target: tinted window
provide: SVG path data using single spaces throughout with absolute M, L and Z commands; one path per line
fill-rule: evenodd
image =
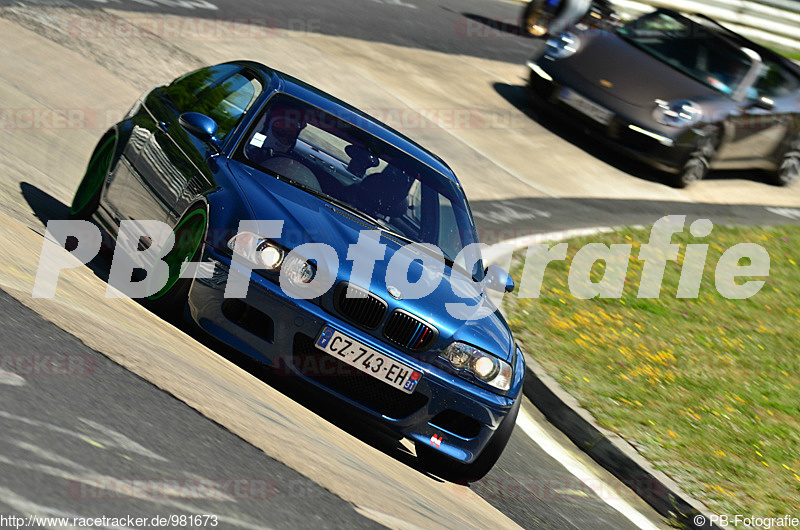
M 216 137 L 221 140 L 233 129 L 240 119 L 253 103 L 262 90 L 262 84 L 254 77 L 246 73 L 236 73 L 206 92 L 198 103 L 193 106 L 192 110 L 209 116 L 215 120 L 219 127 Z
M 184 75 L 175 80 L 167 87 L 162 92 L 168 97 L 180 112 L 192 111 L 191 107 L 196 103 L 202 92 L 211 87 L 218 84 L 241 69 L 240 66 L 229 64 L 223 64 L 202 68 Z
M 463 192 L 450 179 L 390 144 L 355 125 L 282 93 L 274 97 L 268 106 L 256 120 L 236 158 L 264 172 L 264 178 L 279 178 L 333 203 L 354 214 L 366 214 L 362 218 L 382 229 L 412 242 L 429 243 L 439 248 L 451 264 L 464 247 L 476 241 L 475 230 Z
M 785 96 L 797 90 L 800 83 L 798 79 L 785 70 L 782 66 L 777 63 L 770 61 L 766 61 L 757 81 L 755 87 L 759 96 L 767 96 L 771 98 L 777 98 Z
M 723 93 L 731 95 L 736 92 L 752 65 L 752 60 L 741 50 L 715 35 L 706 28 L 688 19 L 657 11 L 631 22 L 619 30 L 619 34 L 629 42 L 649 54 L 698 81 Z

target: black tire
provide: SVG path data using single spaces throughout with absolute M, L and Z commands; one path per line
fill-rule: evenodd
M 800 136 L 798 136 L 790 145 L 787 151 L 783 156 L 780 164 L 774 175 L 774 183 L 779 186 L 787 186 L 800 179 Z
M 685 188 L 695 182 L 701 180 L 706 177 L 710 169 L 711 162 L 716 153 L 719 142 L 719 134 L 716 132 L 710 132 L 697 140 L 692 151 L 685 161 L 677 175 L 676 174 L 672 182 L 673 186 L 679 188 Z
M 69 220 L 90 220 L 99 206 L 102 188 L 113 166 L 117 134 L 111 133 L 98 143 L 90 159 L 83 177 L 77 189 L 71 205 L 68 216 Z
M 465 484 L 480 480 L 490 471 L 502 454 L 511 436 L 515 425 L 522 399 L 522 392 L 513 406 L 510 412 L 484 449 L 472 463 L 464 464 L 448 457 L 442 453 L 422 443 L 416 443 L 415 448 L 417 456 L 425 469 L 433 474 L 456 483 Z
M 169 266 L 169 276 L 166 283 L 162 289 L 144 300 L 144 305 L 168 320 L 179 320 L 182 316 L 187 301 L 192 279 L 179 277 L 181 265 L 185 262 L 195 262 L 200 259 L 202 248 L 202 243 L 207 230 L 207 212 L 204 205 L 197 205 L 186 212 L 173 230 L 175 237 L 173 248 L 162 258 Z M 153 279 L 148 277 L 145 281 Z

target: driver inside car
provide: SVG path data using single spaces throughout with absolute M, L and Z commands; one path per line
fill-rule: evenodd
M 294 152 L 294 148 L 302 131 L 308 124 L 299 109 L 279 107 L 271 110 L 262 117 L 254 133 L 245 148 L 245 155 L 264 169 L 290 180 L 304 187 L 318 191 L 322 191 L 319 181 L 312 170 Z

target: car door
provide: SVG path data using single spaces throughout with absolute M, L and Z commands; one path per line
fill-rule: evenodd
M 797 80 L 776 62 L 767 60 L 764 64 L 759 76 L 753 85 L 747 92 L 745 100 L 740 104 L 739 110 L 731 115 L 726 126 L 730 129 L 727 133 L 728 141 L 724 155 L 729 168 L 741 168 L 760 167 L 766 169 L 771 169 L 773 155 L 784 142 L 793 111 L 796 106 L 788 97 L 797 88 Z
M 212 186 L 213 182 L 206 161 L 214 152 L 212 147 L 188 134 L 179 124 L 180 113 L 192 111 L 204 113 L 219 121 L 220 127 L 217 137 L 222 140 L 238 122 L 264 86 L 255 76 L 240 65 L 226 64 L 202 69 L 180 78 L 167 87 L 153 90 L 144 101 L 143 110 L 134 117 L 130 145 L 135 154 L 132 160 L 135 182 L 116 182 L 109 186 L 108 200 L 117 206 L 121 218 L 148 220 L 152 219 L 174 224 L 182 213 L 191 198 Z
M 173 186 L 178 186 L 174 172 L 166 163 L 164 146 L 170 147 L 165 133 L 169 127 L 177 124 L 177 116 L 195 104 L 201 94 L 241 69 L 239 65 L 225 64 L 201 69 L 178 78 L 168 86 L 152 90 L 146 97 L 140 109 L 131 119 L 131 133 L 125 148 L 128 164 L 125 172 L 121 172 L 110 181 L 104 200 L 117 225 L 124 219 L 153 220 L 164 220 L 168 208 L 169 185 L 161 182 L 161 174 L 172 173 Z
M 211 146 L 190 134 L 177 123 L 170 124 L 167 137 L 172 141 L 171 150 L 168 156 L 180 176 L 176 182 L 181 188 L 171 187 L 169 191 L 173 206 L 167 210 L 167 222 L 171 225 L 175 223 L 196 196 L 216 186 L 207 160 L 216 153 Z M 205 91 L 191 110 L 208 116 L 214 119 L 218 126 L 216 137 L 220 142 L 224 142 L 237 126 L 264 90 L 265 82 L 258 74 L 244 67 L 216 85 Z

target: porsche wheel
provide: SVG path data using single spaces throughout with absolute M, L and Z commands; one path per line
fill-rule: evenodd
M 692 151 L 683 165 L 673 182 L 674 187 L 684 188 L 706 177 L 709 171 L 711 162 L 717 150 L 719 136 L 716 132 L 712 132 L 701 138 L 697 141 Z
M 784 154 L 779 167 L 775 175 L 775 184 L 781 186 L 786 186 L 798 180 L 800 176 L 800 135 L 792 143 L 788 151 Z
M 181 274 L 186 264 L 196 261 L 199 257 L 202 242 L 206 232 L 207 220 L 207 214 L 204 206 L 199 206 L 190 210 L 178 223 L 173 231 L 175 239 L 172 249 L 160 258 L 168 265 L 168 276 L 165 283 L 164 278 L 156 278 L 164 285 L 159 291 L 147 298 L 147 305 L 157 312 L 169 318 L 179 318 L 183 311 L 188 295 L 191 284 L 191 278 L 182 278 Z
M 422 443 L 416 443 L 415 448 L 417 456 L 425 469 L 444 479 L 463 484 L 474 482 L 483 478 L 492 468 L 500 457 L 506 446 L 514 429 L 522 398 L 521 395 L 503 422 L 484 449 L 472 463 L 466 464 L 453 460 L 442 453 Z
M 69 210 L 69 218 L 73 220 L 89 220 L 97 209 L 99 204 L 102 186 L 111 169 L 116 141 L 116 134 L 112 134 L 107 138 L 101 141 L 91 158 L 83 178 L 76 192 Z

